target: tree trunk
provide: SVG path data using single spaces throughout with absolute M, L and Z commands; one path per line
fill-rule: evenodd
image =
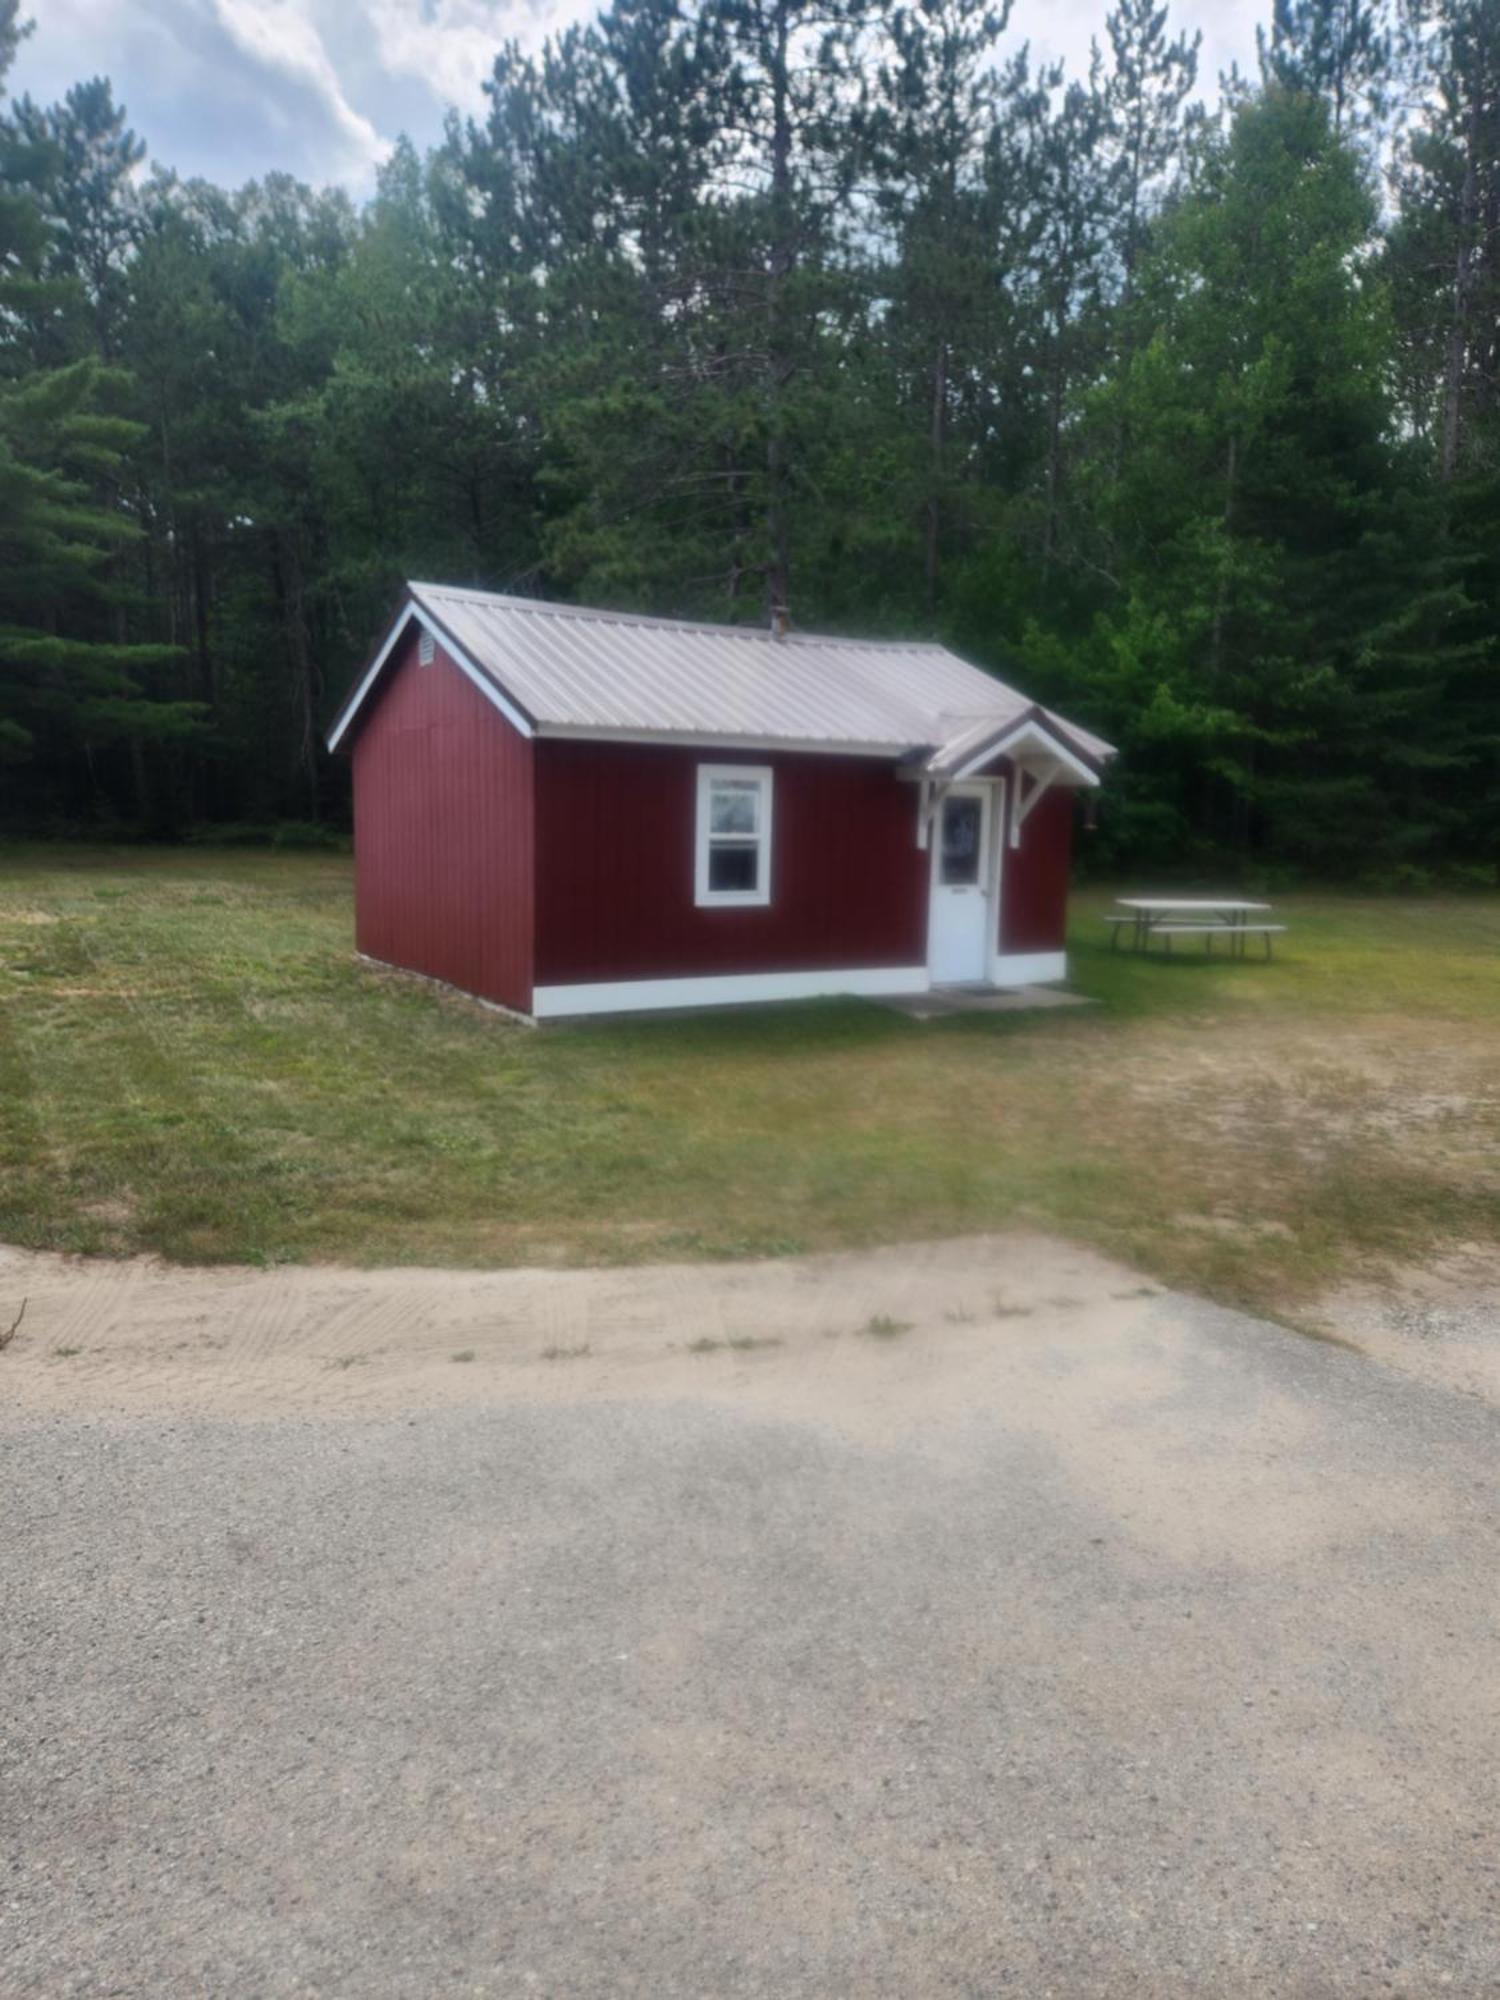
M 305 616 L 304 586 L 300 558 L 294 538 L 277 529 L 273 538 L 273 578 L 281 614 L 291 680 L 292 705 L 296 728 L 296 771 L 304 793 L 306 816 L 313 821 L 319 818 L 314 676 Z
M 1247 774 L 1247 785 L 1235 794 L 1232 811 L 1232 836 L 1239 872 L 1242 878 L 1249 862 L 1253 821 L 1253 802 L 1252 789 L 1255 773 L 1257 747 L 1253 739 L 1245 747 L 1244 758 Z
M 199 684 L 203 700 L 213 709 L 217 707 L 218 693 L 209 636 L 209 599 L 208 570 L 201 520 L 195 511 L 191 533 L 191 585 Z
M 1476 156 L 1479 134 L 1479 107 L 1477 94 L 1471 104 L 1467 138 L 1465 168 L 1460 197 L 1457 247 L 1451 293 L 1451 319 L 1445 355 L 1440 456 L 1440 475 L 1444 483 L 1451 481 L 1457 469 L 1462 441 L 1462 408 L 1470 340 L 1469 320 L 1473 273 L 1473 237 L 1478 198 Z
M 1044 577 L 1050 574 L 1057 547 L 1062 422 L 1066 385 L 1066 376 L 1061 350 L 1064 335 L 1062 318 L 1059 314 L 1055 337 L 1055 351 L 1050 384 L 1048 414 L 1048 441 L 1045 477 L 1045 498 L 1042 564 Z
M 1227 445 L 1225 476 L 1225 496 L 1221 520 L 1224 533 L 1225 547 L 1215 587 L 1208 665 L 1208 687 L 1210 699 L 1217 700 L 1223 665 L 1224 637 L 1228 606 L 1228 558 L 1233 526 L 1238 468 L 1237 436 L 1232 432 Z M 1237 793 L 1231 803 L 1233 837 L 1238 852 L 1243 834 L 1240 797 Z M 1210 800 L 1207 818 L 1210 835 L 1218 818 Z
M 1224 557 L 1214 589 L 1214 621 L 1208 635 L 1208 687 L 1216 691 L 1224 663 L 1224 625 L 1230 604 L 1230 573 L 1228 569 L 1228 550 L 1234 529 L 1234 485 L 1240 473 L 1240 440 L 1230 431 L 1230 447 L 1224 456 Z
M 926 599 L 929 614 L 935 613 L 937 607 L 946 419 L 948 347 L 945 340 L 940 337 L 934 358 L 932 380 L 932 400 L 930 418 L 930 487 L 926 513 L 926 534 L 924 568 Z
M 768 261 L 767 322 L 768 412 L 766 529 L 768 546 L 766 607 L 771 615 L 788 610 L 790 586 L 790 531 L 788 515 L 788 454 L 785 427 L 785 392 L 793 371 L 788 339 L 786 289 L 796 261 L 792 191 L 792 147 L 790 53 L 790 28 L 786 0 L 777 0 L 771 66 L 772 120 L 771 181 L 771 236 Z

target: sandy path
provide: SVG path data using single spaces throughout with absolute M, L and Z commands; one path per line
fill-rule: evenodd
M 1379 1277 L 1343 1286 L 1319 1303 L 1313 1323 L 1353 1342 L 1372 1358 L 1418 1378 L 1500 1405 L 1500 1245 L 1480 1243 L 1461 1244 L 1418 1265 L 1380 1272 Z
M 847 1428 L 909 1421 L 918 1402 L 936 1418 L 974 1395 L 976 1368 L 998 1394 L 1003 1375 L 1037 1344 L 1083 1355 L 1128 1343 L 1160 1290 L 1123 1264 L 1037 1232 L 1010 1233 L 777 1261 L 563 1270 L 356 1269 L 322 1266 L 185 1268 L 147 1260 L 97 1261 L 0 1248 L 0 1332 L 25 1304 L 19 1333 L 0 1359 L 0 1409 L 18 1413 L 376 1414 L 513 1397 L 550 1401 L 590 1396 L 729 1394 L 772 1412 L 831 1417 Z M 1302 1323 L 1416 1379 L 1500 1404 L 1500 1251 L 1476 1244 L 1425 1266 L 1339 1289 L 1302 1314 Z
M 23 1325 L 0 1366 L 0 1401 L 13 1410 L 56 1413 L 373 1414 L 488 1399 L 721 1393 L 867 1427 L 909 1418 L 914 1399 L 935 1417 L 974 1395 L 975 1372 L 1002 1366 L 1006 1351 L 1058 1340 L 1090 1350 L 1128 1337 L 1156 1294 L 1137 1274 L 1087 1251 L 1037 1234 L 1010 1234 L 771 1262 L 553 1271 L 356 1270 L 322 1267 L 184 1269 L 141 1260 L 109 1264 L 0 1249 L 0 1326 L 26 1301 Z
M 0 1247 L 0 1331 L 25 1307 L 19 1333 L 0 1359 L 0 1411 L 49 1413 L 372 1414 L 515 1397 L 547 1401 L 592 1396 L 729 1394 L 772 1412 L 831 1417 L 847 1429 L 909 1422 L 918 1403 L 937 1419 L 973 1397 L 977 1379 L 999 1393 L 1005 1372 L 1038 1344 L 1082 1356 L 1129 1343 L 1160 1289 L 1116 1261 L 1036 1232 L 1009 1233 L 776 1261 L 562 1270 L 355 1269 L 323 1266 L 185 1268 L 148 1260 L 92 1261 Z M 1304 1314 L 1303 1323 L 1417 1379 L 1500 1404 L 1500 1253 L 1478 1244 L 1427 1266 L 1335 1291 Z

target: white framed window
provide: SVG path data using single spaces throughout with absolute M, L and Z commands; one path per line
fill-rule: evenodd
M 698 770 L 695 852 L 695 901 L 698 906 L 766 906 L 771 899 L 773 772 L 769 766 L 729 765 L 699 765 Z

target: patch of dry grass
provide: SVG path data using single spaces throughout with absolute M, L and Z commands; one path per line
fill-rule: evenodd
M 24 849 L 0 850 L 0 1240 L 109 1255 L 151 1250 L 176 1260 L 545 1263 L 752 1255 L 995 1228 L 1018 1218 L 1091 1240 L 1164 1279 L 1263 1307 L 1286 1305 L 1378 1257 L 1493 1233 L 1500 1182 L 1500 898 L 1285 898 L 1291 933 L 1275 963 L 1138 959 L 1104 950 L 1095 898 L 1078 904 L 1074 976 L 1102 1005 L 1037 1015 L 974 1015 L 923 1024 L 856 1002 L 530 1032 L 428 986 L 363 967 L 352 955 L 349 863 L 326 855 Z

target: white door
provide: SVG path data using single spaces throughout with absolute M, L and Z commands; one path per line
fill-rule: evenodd
M 942 799 L 931 834 L 932 861 L 929 928 L 929 974 L 934 984 L 982 982 L 987 976 L 994 903 L 989 891 L 993 787 L 987 785 L 955 786 Z

